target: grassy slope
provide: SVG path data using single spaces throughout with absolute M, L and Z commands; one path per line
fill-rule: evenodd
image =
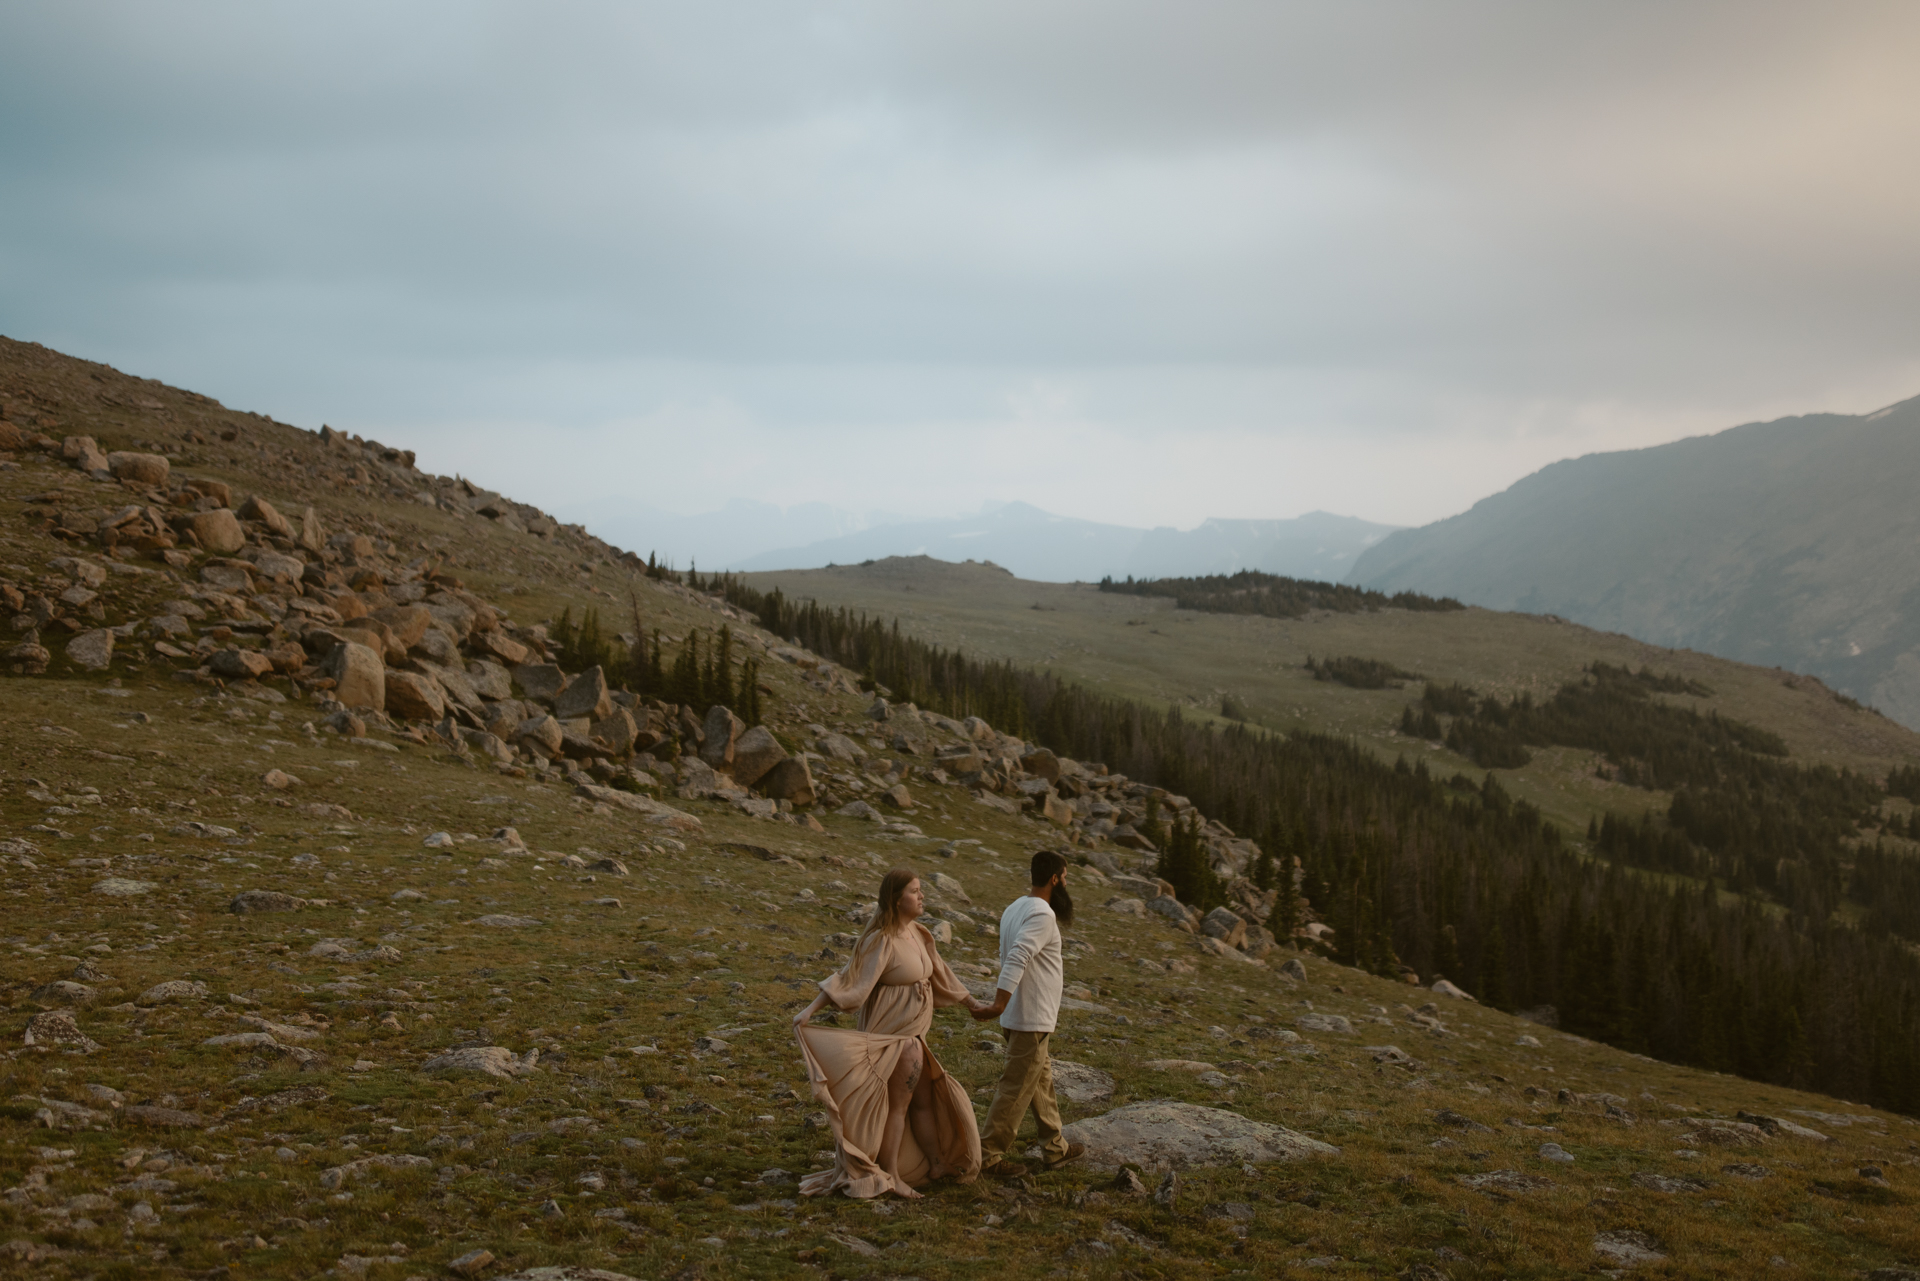
M 554 785 L 503 776 L 410 744 L 395 751 L 302 731 L 303 706 L 255 703 L 172 681 L 166 666 L 121 666 L 103 677 L 6 678 L 0 713 L 0 836 L 32 840 L 43 853 L 5 866 L 4 984 L 12 1007 L 0 1162 L 0 1234 L 18 1273 L 42 1276 L 311 1276 L 346 1256 L 399 1256 L 366 1269 L 375 1281 L 432 1275 L 476 1245 L 514 1267 L 580 1261 L 640 1276 L 1289 1275 L 1306 1258 L 1341 1258 L 1332 1275 L 1379 1275 L 1438 1261 L 1453 1277 L 1585 1275 L 1596 1230 L 1638 1228 L 1667 1245 L 1667 1275 L 1716 1276 L 1830 1276 L 1920 1255 L 1908 1190 L 1911 1123 L 1823 1099 L 1650 1062 L 1469 1006 L 1449 1006 L 1446 1037 L 1420 1031 L 1396 1012 L 1426 994 L 1317 961 L 1299 988 L 1267 969 L 1202 955 L 1182 933 L 1097 909 L 1102 893 L 1079 882 L 1086 913 L 1068 974 L 1113 1014 L 1068 1013 L 1057 1053 L 1113 1073 L 1117 1099 L 1182 1098 L 1289 1125 L 1341 1145 L 1340 1158 L 1260 1169 L 1191 1172 L 1173 1210 L 1114 1195 L 1087 1169 L 942 1191 L 921 1204 L 785 1203 L 786 1186 L 753 1183 L 764 1169 L 808 1170 L 821 1150 L 784 1020 L 827 964 L 812 957 L 891 862 L 954 874 L 989 913 L 1020 889 L 1020 864 L 1044 830 L 921 782 L 923 842 L 829 815 L 819 835 L 691 801 L 706 830 L 675 852 L 626 814 L 598 812 Z M 652 585 L 558 572 L 581 552 L 376 495 L 315 495 L 329 519 L 378 518 L 396 539 L 436 540 L 468 581 L 503 585 L 513 566 L 550 570 L 508 601 L 526 619 L 633 590 L 670 632 L 714 616 Z M 102 1049 L 84 1058 L 20 1048 L 33 986 L 65 975 L 85 956 L 111 975 L 77 1018 Z M 1829 1111 L 1832 1145 L 1785 1140 L 1682 1157 L 1680 1117 L 1743 1109 Z M 89 1082 L 216 1119 L 207 1130 L 38 1127 L 28 1097 L 84 1102 Z M 245 1011 L 325 1023 L 321 1072 L 200 1045 Z M 428 1078 L 413 1069 L 430 1051 L 471 1038 L 549 1054 L 541 1073 L 515 1081 Z M 67 549 L 21 532 L 13 500 L 74 475 L 27 455 L 0 479 L 0 545 L 8 561 L 35 565 Z M 979 1094 L 998 1070 L 975 1025 L 948 1010 L 930 1040 L 944 1063 Z M 767 674 L 778 718 L 854 726 L 859 700 L 815 693 L 779 666 Z M 1309 1033 L 1320 1053 L 1295 1056 L 1246 1035 L 1257 1019 L 1288 1026 L 1308 1004 L 1355 1019 L 1355 1035 Z M 336 1191 L 320 1182 L 327 1167 L 379 1152 L 429 1154 L 435 1169 L 380 1172 Z M 244 917 L 223 911 L 235 890 L 257 886 L 331 900 L 292 914 Z M 423 849 L 426 831 L 484 834 L 514 824 L 539 857 L 504 858 L 486 842 Z M 1471 1191 L 1458 1178 L 1501 1167 L 1547 1176 L 1550 1187 L 1505 1199 Z M 213 996 L 138 1013 L 123 1006 L 153 982 L 201 978 Z M 1640 1119 L 1628 1127 L 1550 1098 L 1557 1088 L 1620 1094 Z M 307 955 L 318 939 L 391 940 L 399 961 L 336 961 Z M 633 876 L 589 881 L 559 853 L 620 852 Z M 142 898 L 112 900 L 89 891 L 106 870 L 159 886 Z M 211 452 L 197 469 L 252 483 L 244 448 Z M 274 1112 L 243 1103 L 292 1086 L 319 1086 L 325 1096 Z M 1636 1172 L 1701 1177 L 1706 1190 L 1665 1194 L 1633 1184 Z M 1218 1063 L 1224 1084 L 1146 1066 L 1165 1057 Z M 307 780 L 286 807 L 259 786 L 268 766 Z M 1413 1069 L 1377 1066 L 1361 1046 L 1397 1042 L 1421 1062 Z M 158 435 L 158 426 L 91 421 L 81 405 L 64 427 Z M 240 831 L 213 841 L 171 834 L 188 816 Z M 948 951 L 964 967 L 992 956 L 992 939 L 974 935 Z M 537 917 L 539 926 L 498 930 L 469 923 L 485 911 Z M 1117 1224 L 1145 1238 L 1104 1258 L 1078 1242 L 1122 1239 Z M 313 818 L 296 807 L 316 800 L 349 806 L 353 821 Z M 1463 1134 L 1434 1123 L 1444 1107 L 1494 1128 Z M 1244 1239 L 1207 1206 L 1251 1206 Z M 1755 1182 L 1722 1173 L 1728 1161 L 1762 1162 L 1773 1173 Z M 695 1038 L 725 1027 L 731 1049 L 699 1057 Z M 795 858 L 782 865 L 723 848 L 741 841 Z M 1187 976 L 1147 970 L 1142 959 L 1191 958 Z M 278 501 L 303 498 L 297 476 L 261 486 Z M 1577 1155 L 1570 1167 L 1537 1158 L 1549 1138 Z M 1869 1160 L 1886 1170 L 1890 1189 L 1856 1176 Z M 142 1199 L 159 1213 L 150 1227 L 126 1215 Z M 140 1166 L 173 1187 L 127 1183 Z
M 1257 722 L 1275 729 L 1305 728 L 1353 737 L 1390 759 L 1401 752 L 1444 774 L 1479 771 L 1463 757 L 1398 734 L 1400 710 L 1420 695 L 1418 682 L 1402 690 L 1360 691 L 1314 679 L 1303 668 L 1307 655 L 1378 658 L 1435 680 L 1464 682 L 1485 693 L 1547 696 L 1593 661 L 1653 667 L 1698 679 L 1715 691 L 1711 698 L 1672 698 L 1780 733 L 1798 761 L 1852 768 L 1881 779 L 1892 765 L 1920 761 L 1920 736 L 1877 714 L 1848 708 L 1815 682 L 1698 653 L 1672 650 L 1546 618 L 1473 609 L 1455 613 L 1321 614 L 1293 621 L 1177 610 L 1169 600 L 1103 593 L 1088 585 L 1027 582 L 992 567 L 896 558 L 869 565 L 748 575 L 754 585 L 900 619 L 903 628 L 934 643 L 1048 668 L 1108 693 L 1189 707 L 1198 717 L 1216 714 L 1223 692 L 1239 697 Z M 1509 789 L 1576 831 L 1609 808 L 1630 814 L 1669 798 L 1598 779 L 1593 753 L 1554 748 L 1523 770 L 1500 772 Z

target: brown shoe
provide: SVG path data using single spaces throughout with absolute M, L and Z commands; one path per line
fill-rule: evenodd
M 1085 1143 L 1073 1142 L 1069 1144 L 1065 1154 L 1056 1159 L 1050 1159 L 1046 1161 L 1046 1168 L 1050 1170 L 1056 1169 L 1081 1157 L 1086 1153 Z
M 1001 1179 L 1011 1179 L 1023 1176 L 1028 1172 L 1024 1166 L 1003 1157 L 982 1168 L 980 1176 Z

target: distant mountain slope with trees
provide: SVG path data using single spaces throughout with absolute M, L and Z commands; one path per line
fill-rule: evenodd
M 1780 419 L 1643 450 L 1594 455 L 1554 464 L 1448 520 L 1392 534 L 1362 554 L 1348 582 L 1387 593 L 1408 590 L 1447 595 L 1490 608 L 1553 615 L 1649 641 L 1812 674 L 1909 726 L 1920 727 L 1920 463 L 1920 397 L 1865 416 L 1822 414 Z

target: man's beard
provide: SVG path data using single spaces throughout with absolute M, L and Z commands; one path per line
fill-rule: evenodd
M 1049 901 L 1060 926 L 1071 926 L 1074 914 L 1072 901 L 1064 881 L 1053 888 Z

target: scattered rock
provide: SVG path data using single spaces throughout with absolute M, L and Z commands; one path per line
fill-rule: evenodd
M 1055 1058 L 1050 1061 L 1056 1094 L 1074 1103 L 1087 1104 L 1105 1102 L 1112 1098 L 1115 1088 L 1115 1081 L 1110 1075 L 1090 1066 Z
M 247 914 L 296 910 L 306 905 L 306 900 L 278 891 L 254 889 L 241 892 L 230 901 L 227 909 L 234 914 Z
M 609 716 L 613 708 L 609 686 L 602 668 L 597 665 L 577 675 L 552 699 L 553 714 L 562 721 L 583 717 L 596 720 Z
M 1317 1155 L 1338 1155 L 1339 1149 L 1277 1125 L 1253 1121 L 1228 1111 L 1163 1100 L 1133 1104 L 1066 1126 L 1067 1140 L 1087 1144 L 1087 1162 L 1094 1167 L 1109 1168 L 1127 1164 L 1181 1168 L 1295 1160 Z
M 377 710 L 384 708 L 386 695 L 386 671 L 383 658 L 370 647 L 351 641 L 347 641 L 334 647 L 322 664 L 323 674 L 335 681 L 333 696 L 348 708 L 369 708 Z
M 1352 1034 L 1353 1029 L 1349 1020 L 1343 1016 L 1321 1013 L 1308 1013 L 1295 1018 L 1295 1027 L 1302 1031 Z
M 1627 1268 L 1666 1260 L 1665 1248 L 1654 1236 L 1640 1230 L 1617 1228 L 1599 1233 L 1593 1240 L 1592 1250 L 1614 1263 Z
M 65 1007 L 90 1003 L 97 995 L 95 989 L 79 982 L 64 979 L 52 981 L 33 990 L 28 998 L 38 1004 L 59 1007 Z
M 130 1105 L 121 1110 L 125 1118 L 156 1128 L 183 1128 L 196 1129 L 205 1128 L 209 1123 L 207 1118 L 196 1113 L 159 1105 Z
M 1483 1173 L 1461 1175 L 1456 1178 L 1463 1185 L 1476 1190 L 1509 1193 L 1524 1193 L 1552 1187 L 1552 1181 L 1544 1177 L 1526 1174 L 1509 1169 L 1501 1169 Z
M 1307 982 L 1307 971 L 1298 957 L 1288 959 L 1280 968 L 1280 973 L 1298 982 Z
M 170 474 L 170 461 L 163 455 L 125 451 L 115 451 L 106 455 L 107 469 L 115 479 L 150 487 L 166 487 Z
M 1665 1193 L 1682 1193 L 1704 1191 L 1709 1185 L 1704 1181 L 1696 1178 L 1670 1176 L 1649 1172 L 1636 1172 L 1630 1176 L 1630 1182 L 1639 1188 Z
M 337 1189 L 361 1175 L 382 1169 L 423 1169 L 432 1167 L 432 1160 L 425 1156 L 387 1153 L 373 1155 L 327 1169 L 320 1176 L 320 1185 L 328 1190 Z
M 502 1078 L 509 1078 L 526 1075 L 535 1071 L 539 1050 L 531 1050 L 522 1056 L 516 1056 L 503 1046 L 456 1048 L 427 1059 L 420 1067 L 423 1072 L 475 1073 Z
M 26 1046 L 58 1049 L 88 1053 L 99 1050 L 100 1046 L 81 1032 L 72 1013 L 66 1010 L 54 1010 L 36 1015 L 29 1021 L 24 1034 L 23 1042 Z
M 818 797 L 809 764 L 804 757 L 788 757 L 775 764 L 757 784 L 760 791 L 769 798 L 777 801 L 784 800 L 797 807 L 812 806 Z
M 1432 984 L 1431 990 L 1439 995 L 1472 1002 L 1476 999 L 1446 979 L 1439 979 Z
M 1542 1159 L 1565 1164 L 1575 1163 L 1576 1158 L 1559 1144 L 1550 1142 L 1540 1146 L 1537 1153 Z
M 504 914 L 488 914 L 475 919 L 472 924 L 501 928 L 521 928 L 541 925 L 543 923 L 537 919 Z
M 837 816 L 863 819 L 869 821 L 883 821 L 883 815 L 866 801 L 855 800 L 834 811 Z
M 132 897 L 150 893 L 158 887 L 154 883 L 119 877 L 107 877 L 93 884 L 91 892 L 109 897 Z
M 256 680 L 273 672 L 273 663 L 263 652 L 230 646 L 213 654 L 208 665 L 214 674 L 228 680 Z
M 286 790 L 303 785 L 301 779 L 278 769 L 272 769 L 263 774 L 261 780 L 264 785 L 275 790 Z
M 1434 1121 L 1440 1125 L 1465 1131 L 1492 1133 L 1492 1128 L 1449 1109 L 1442 1109 L 1434 1114 Z
M 189 980 L 168 980 L 152 986 L 136 998 L 136 1005 L 151 1006 L 178 1000 L 193 1000 L 204 999 L 210 991 L 204 982 Z

